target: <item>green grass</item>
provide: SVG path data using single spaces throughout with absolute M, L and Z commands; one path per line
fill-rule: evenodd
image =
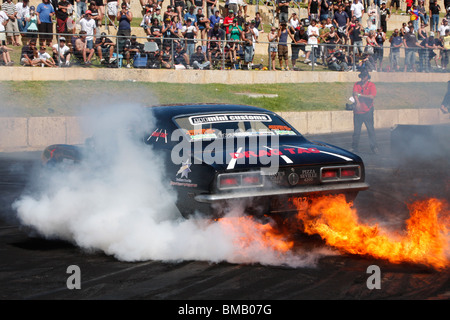
M 213 84 L 206 85 L 134 82 L 128 81 L 123 82 L 107 81 L 69 81 L 65 82 L 51 81 L 25 81 L 21 82 L 0 82 L 0 95 L 2 99 L 2 105 L 0 109 L 0 116 L 76 116 L 92 109 L 105 107 L 115 104 L 145 105 L 183 103 L 230 103 L 255 105 L 275 111 L 309 111 L 344 110 L 345 104 L 350 96 L 352 88 L 352 83 L 322 83 L 239 85 Z M 425 108 L 439 108 L 447 88 L 447 83 L 377 83 L 378 94 L 375 103 L 377 109 Z M 277 98 L 253 98 L 236 93 L 254 93 L 277 94 Z

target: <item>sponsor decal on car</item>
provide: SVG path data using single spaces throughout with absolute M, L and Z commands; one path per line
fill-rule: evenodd
M 217 114 L 213 115 L 209 114 L 210 115 L 198 115 L 189 117 L 189 120 L 192 125 L 204 124 L 215 123 L 237 122 L 240 121 L 248 121 L 271 122 L 272 120 L 270 116 L 266 114 Z
M 197 187 L 198 185 L 194 183 L 192 183 L 191 178 L 190 180 L 188 176 L 190 172 L 192 172 L 190 168 L 192 164 L 189 158 L 185 161 L 184 161 L 179 169 L 176 174 L 176 181 L 171 181 L 170 184 L 174 186 L 193 187 Z
M 155 138 L 155 142 L 159 142 L 158 141 L 160 138 L 163 139 L 164 143 L 166 143 L 168 142 L 167 137 L 168 135 L 166 130 L 164 129 L 162 129 L 156 128 L 152 133 L 147 139 L 147 141 L 149 141 L 153 138 Z

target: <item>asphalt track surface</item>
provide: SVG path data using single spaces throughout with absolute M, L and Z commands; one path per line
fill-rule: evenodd
M 323 257 L 315 268 L 297 268 L 266 266 L 258 264 L 213 263 L 201 261 L 186 261 L 171 263 L 159 261 L 123 262 L 101 253 L 86 252 L 66 241 L 48 240 L 32 236 L 20 226 L 10 205 L 24 190 L 33 168 L 39 161 L 40 152 L 0 154 L 0 300 L 19 299 L 86 299 L 223 300 L 244 300 L 350 299 L 450 299 L 450 274 L 447 270 L 437 271 L 425 266 L 409 264 L 394 264 L 369 257 L 341 254 Z M 421 152 L 419 147 L 406 158 L 394 154 L 390 147 L 390 130 L 377 131 L 381 154 L 374 155 L 369 152 L 368 140 L 364 130 L 361 140 L 360 154 L 365 162 L 367 179 L 371 189 L 360 193 L 355 202 L 358 212 L 365 214 L 364 219 L 381 220 L 390 225 L 401 228 L 408 217 L 407 203 L 414 197 L 434 197 L 449 200 L 449 171 L 448 154 L 438 160 L 418 159 L 415 155 Z M 351 148 L 351 133 L 307 136 L 311 139 L 325 141 L 346 148 Z M 78 265 L 81 269 L 81 290 L 69 290 L 66 285 L 68 276 L 67 267 L 71 265 Z M 381 271 L 381 289 L 368 290 L 366 281 L 369 276 L 366 269 L 371 265 L 378 265 Z M 299 241 L 314 246 L 326 246 L 320 238 L 299 235 Z

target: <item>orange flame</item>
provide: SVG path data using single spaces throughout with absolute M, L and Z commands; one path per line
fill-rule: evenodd
M 303 222 L 306 234 L 318 234 L 325 240 L 327 244 L 347 253 L 372 256 L 379 259 L 384 259 L 394 263 L 408 262 L 422 264 L 439 269 L 446 268 L 450 264 L 447 256 L 449 221 L 449 214 L 448 209 L 444 209 L 444 202 L 434 198 L 416 202 L 409 206 L 411 216 L 406 223 L 406 231 L 401 234 L 391 235 L 380 229 L 378 225 L 372 226 L 359 223 L 356 211 L 351 208 L 351 203 L 347 203 L 344 196 L 325 196 L 314 201 L 307 212 L 299 211 L 297 218 Z
M 263 224 L 248 216 L 241 216 L 237 217 L 228 217 L 219 219 L 219 222 L 226 228 L 233 231 L 233 233 L 239 235 L 235 243 L 242 248 L 246 248 L 252 246 L 262 250 L 269 249 L 280 252 L 286 252 L 293 248 L 294 242 L 286 239 L 286 237 L 270 224 Z
M 337 196 L 325 196 L 314 199 L 307 210 L 299 207 L 295 223 L 285 221 L 277 226 L 273 224 L 262 224 L 250 216 L 231 217 L 221 218 L 218 222 L 236 236 L 235 243 L 240 249 L 272 250 L 281 254 L 292 251 L 294 247 L 294 241 L 289 239 L 293 232 L 299 231 L 299 225 L 303 225 L 304 232 L 311 235 L 318 234 L 325 240 L 326 244 L 346 253 L 371 256 L 375 258 L 387 260 L 393 263 L 413 263 L 426 265 L 438 269 L 449 267 L 448 253 L 450 222 L 448 207 L 443 201 L 433 198 L 422 201 L 418 201 L 409 206 L 411 216 L 406 222 L 406 230 L 395 234 L 390 233 L 376 225 L 371 226 L 359 222 L 356 210 L 352 208 L 352 203 L 348 203 L 343 195 Z

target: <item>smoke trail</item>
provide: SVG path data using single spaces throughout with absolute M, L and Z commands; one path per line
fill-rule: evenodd
M 86 250 L 103 252 L 125 261 L 161 260 L 165 261 L 202 260 L 215 262 L 226 261 L 234 263 L 260 263 L 270 265 L 313 266 L 321 256 L 331 253 L 327 250 L 303 252 L 290 250 L 282 251 L 270 246 L 266 246 L 259 241 L 265 234 L 258 224 L 249 222 L 252 232 L 239 228 L 231 228 L 223 221 L 215 222 L 199 219 L 184 220 L 173 205 L 176 199 L 175 193 L 165 178 L 164 162 L 150 146 L 141 144 L 137 138 L 143 135 L 136 128 L 149 131 L 152 121 L 140 107 L 114 108 L 109 107 L 108 111 L 90 117 L 89 127 L 95 134 L 95 147 L 84 154 L 86 160 L 79 164 L 65 162 L 53 168 L 44 168 L 38 175 L 39 179 L 33 183 L 37 192 L 22 195 L 13 205 L 22 224 L 31 227 L 46 238 L 67 240 Z M 243 246 L 239 242 L 244 236 L 248 239 Z M 233 216 L 243 213 L 237 208 Z

